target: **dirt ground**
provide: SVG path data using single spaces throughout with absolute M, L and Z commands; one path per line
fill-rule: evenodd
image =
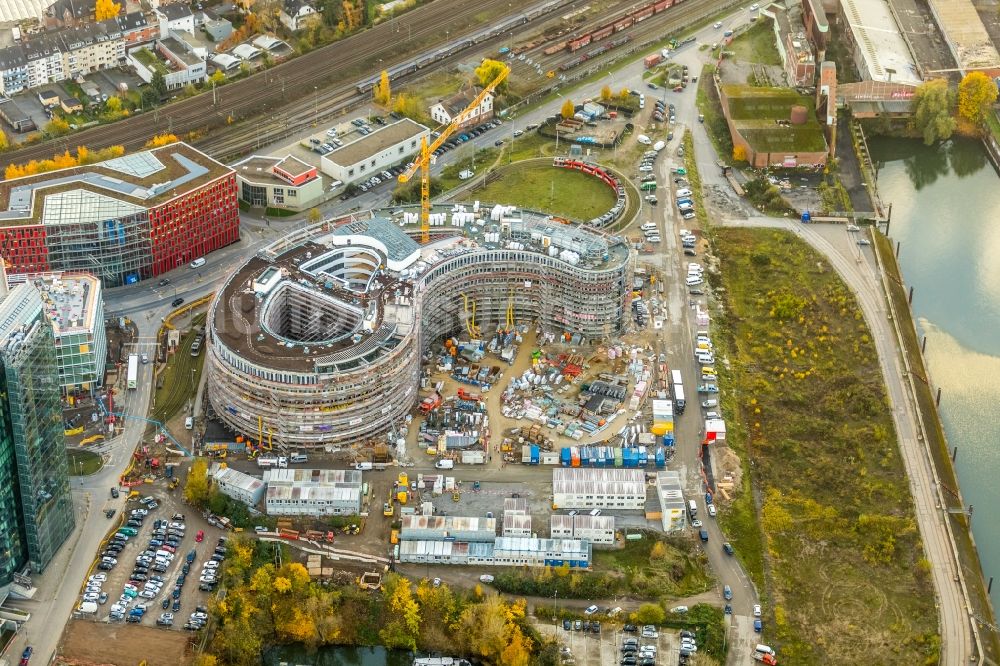
M 87 620 L 71 620 L 68 624 L 62 640 L 61 656 L 56 663 L 88 665 L 93 664 L 113 664 L 117 666 L 130 666 L 144 661 L 149 666 L 177 666 L 188 662 L 188 642 L 174 632 L 163 631 L 151 626 L 98 622 Z

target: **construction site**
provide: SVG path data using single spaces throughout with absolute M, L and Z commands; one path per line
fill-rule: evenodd
M 232 429 L 270 447 L 335 448 L 365 440 L 401 446 L 422 380 L 420 362 L 432 349 L 446 344 L 466 384 L 491 384 L 497 372 L 474 362 L 490 347 L 510 359 L 517 325 L 530 325 L 548 338 L 583 343 L 621 334 L 627 322 L 633 254 L 624 240 L 598 231 L 566 225 L 534 212 L 478 204 L 431 210 L 432 241 L 421 246 L 403 229 L 418 222 L 418 213 L 410 210 L 374 211 L 314 225 L 269 246 L 236 270 L 218 293 L 208 318 L 208 392 L 215 414 Z M 470 341 L 460 347 L 450 339 L 457 334 Z

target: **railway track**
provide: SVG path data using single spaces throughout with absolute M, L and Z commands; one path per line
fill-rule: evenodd
M 155 133 L 170 132 L 181 135 L 193 132 L 205 134 L 259 114 L 266 109 L 288 109 L 294 105 L 308 105 L 310 93 L 314 96 L 314 107 L 318 107 L 319 90 L 339 81 L 356 85 L 358 80 L 378 70 L 406 60 L 398 54 L 429 47 L 470 34 L 484 22 L 483 16 L 515 15 L 527 11 L 523 6 L 514 10 L 509 0 L 482 0 L 472 3 L 461 0 L 437 0 L 399 17 L 236 82 L 179 102 L 108 125 L 91 128 L 60 139 L 21 148 L 4 155 L 8 161 L 17 162 L 45 159 L 69 146 L 86 145 L 94 150 L 119 143 L 129 150 L 139 148 Z M 336 97 L 345 94 L 346 84 L 325 97 L 334 106 L 347 100 Z

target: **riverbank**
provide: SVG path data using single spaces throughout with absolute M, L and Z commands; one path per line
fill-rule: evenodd
M 1000 641 L 994 632 L 982 626 L 982 622 L 995 624 L 994 611 L 983 575 L 983 570 L 966 513 L 955 468 L 950 457 L 950 450 L 930 383 L 904 281 L 894 253 L 892 241 L 881 233 L 875 233 L 875 255 L 880 268 L 888 306 L 892 315 L 903 362 L 909 379 L 908 387 L 916 405 L 924 441 L 935 468 L 939 484 L 939 494 L 943 502 L 942 511 L 955 545 L 957 558 L 964 573 L 964 587 L 967 600 L 974 615 L 980 619 L 979 641 L 977 646 L 982 652 L 979 661 L 996 662 L 1000 651 Z

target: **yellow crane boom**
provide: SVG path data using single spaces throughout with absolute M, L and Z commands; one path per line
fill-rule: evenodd
M 509 67 L 504 66 L 497 76 L 491 81 L 463 111 L 456 115 L 450 124 L 444 127 L 436 140 L 429 144 L 426 137 L 422 137 L 419 157 L 413 163 L 406 171 L 399 175 L 398 179 L 400 183 L 407 183 L 419 168 L 421 180 L 421 213 L 420 218 L 421 242 L 426 244 L 429 240 L 430 190 L 430 158 L 432 153 L 450 138 L 459 126 L 466 119 L 468 112 L 478 108 L 487 95 L 491 94 L 496 88 L 506 78 L 510 71 Z

